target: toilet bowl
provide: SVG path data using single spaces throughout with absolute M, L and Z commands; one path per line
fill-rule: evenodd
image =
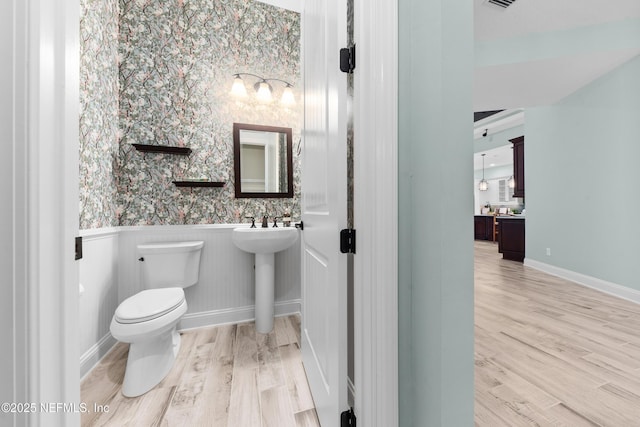
M 138 396 L 144 394 L 160 382 L 169 372 L 177 355 L 180 345 L 180 336 L 176 330 L 176 325 L 187 309 L 187 305 L 182 288 L 159 289 L 145 290 L 129 298 L 121 303 L 113 317 L 110 328 L 113 337 L 119 341 L 130 343 L 125 376 L 122 388 L 122 394 L 128 397 Z
M 157 385 L 169 372 L 179 351 L 180 343 L 180 336 L 176 329 L 177 324 L 188 309 L 183 288 L 197 283 L 200 254 L 203 242 L 179 242 L 179 243 L 147 245 L 138 246 L 139 260 L 143 265 L 144 285 L 148 288 L 124 300 L 117 308 L 111 322 L 110 329 L 112 336 L 119 341 L 130 344 L 122 392 L 123 396 L 132 397 L 142 395 Z M 170 286 L 171 282 L 175 282 L 175 286 Z

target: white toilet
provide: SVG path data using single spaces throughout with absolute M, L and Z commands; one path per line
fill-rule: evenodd
M 129 351 L 122 391 L 123 396 L 132 397 L 142 395 L 157 385 L 170 371 L 180 346 L 180 336 L 176 330 L 176 325 L 188 308 L 183 289 L 198 283 L 200 258 L 204 242 L 198 241 L 141 245 L 137 246 L 139 259 L 141 264 L 144 290 L 124 300 L 115 311 L 110 327 L 111 334 L 117 340 L 130 343 Z

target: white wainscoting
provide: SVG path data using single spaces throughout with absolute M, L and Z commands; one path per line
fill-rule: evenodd
M 572 271 L 541 262 L 536 260 L 525 258 L 524 265 L 546 273 L 552 275 L 568 280 L 577 284 L 591 288 L 635 303 L 640 304 L 640 291 L 624 286 L 597 278 Z
M 79 261 L 80 281 L 84 289 L 83 296 L 79 296 L 79 323 L 80 355 L 80 375 L 84 376 L 106 353 L 115 343 L 109 332 L 109 328 L 112 317 L 118 304 L 118 266 L 119 234 L 117 229 L 102 229 L 97 231 L 88 230 L 81 233 L 83 240 L 83 258 Z
M 178 327 L 184 329 L 254 320 L 254 256 L 236 248 L 231 239 L 232 231 L 238 224 L 218 225 L 153 226 L 127 227 L 86 231 L 82 233 L 84 242 L 83 258 L 80 265 L 80 280 L 86 291 L 80 299 L 81 359 L 81 376 L 89 371 L 115 342 L 109 332 L 110 321 L 119 303 L 128 297 L 142 290 L 140 263 L 136 248 L 140 244 L 163 242 L 204 240 L 200 269 L 199 283 L 185 290 L 188 310 Z M 300 242 L 290 248 L 275 255 L 275 312 L 277 316 L 300 312 L 301 299 L 300 272 Z
M 242 311 L 254 305 L 254 255 L 240 250 L 232 243 L 232 230 L 236 225 L 208 225 L 206 226 L 171 226 L 125 227 L 120 230 L 119 285 L 118 295 L 120 301 L 142 290 L 140 264 L 136 246 L 142 244 L 162 242 L 203 240 L 204 244 L 201 258 L 199 283 L 185 290 L 188 308 L 185 320 L 205 312 L 210 318 L 213 311 L 222 313 L 232 310 Z M 299 242 L 287 250 L 276 254 L 275 303 L 300 301 L 300 248 Z M 252 317 L 240 319 L 248 320 Z

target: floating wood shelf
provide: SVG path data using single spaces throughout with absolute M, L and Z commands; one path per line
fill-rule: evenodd
M 181 181 L 172 181 L 178 187 L 223 187 L 225 184 L 225 182 L 202 181 L 193 180 L 185 180 Z
M 182 155 L 189 155 L 192 150 L 187 147 L 181 147 L 160 145 L 140 144 L 136 144 L 132 144 L 138 151 L 145 152 L 160 153 Z

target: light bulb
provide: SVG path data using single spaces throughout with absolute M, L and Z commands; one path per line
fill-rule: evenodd
M 256 89 L 257 93 L 256 95 L 259 101 L 266 102 L 271 102 L 272 100 L 272 96 L 271 89 L 269 85 L 266 81 L 262 81 L 256 84 Z
M 239 75 L 236 75 L 231 91 L 231 94 L 235 96 L 242 97 L 246 97 L 247 93 L 246 88 L 242 79 Z
M 287 85 L 284 90 L 281 99 L 281 103 L 285 105 L 293 105 L 296 103 L 294 95 L 292 91 L 291 86 Z

